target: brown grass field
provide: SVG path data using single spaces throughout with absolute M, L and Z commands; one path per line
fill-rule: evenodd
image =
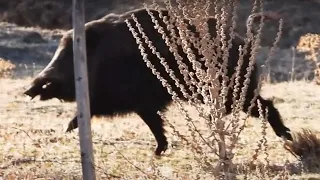
M 62 103 L 57 100 L 41 102 L 36 99 L 32 100 L 22 95 L 23 87 L 30 82 L 31 78 L 24 79 L 0 79 L 0 163 L 0 178 L 11 180 L 12 179 L 81 179 L 81 166 L 79 152 L 78 130 L 68 134 L 64 132 L 68 122 L 73 117 L 75 110 L 75 103 Z M 96 166 L 97 179 L 147 179 L 148 175 L 156 173 L 159 179 L 211 179 L 210 170 L 201 168 L 194 159 L 192 151 L 171 133 L 171 129 L 166 126 L 170 147 L 163 157 L 159 158 L 153 157 L 153 151 L 156 144 L 152 135 L 147 126 L 136 115 L 132 114 L 124 117 L 114 118 L 94 118 L 92 125 L 94 148 L 94 155 Z M 320 112 L 320 87 L 312 83 L 300 82 L 281 83 L 273 85 L 267 84 L 263 86 L 262 93 L 264 97 L 273 97 L 277 107 L 282 115 L 286 124 L 294 131 L 299 131 L 303 128 L 309 128 L 320 134 L 320 128 L 318 116 Z M 300 170 L 298 160 L 282 147 L 284 142 L 273 133 L 272 129 L 268 128 L 267 134 L 270 165 L 269 169 L 274 175 L 275 179 L 282 179 L 276 177 L 276 174 L 283 170 L 285 163 L 290 179 L 320 179 L 319 172 L 309 173 Z M 237 145 L 235 162 L 245 168 L 253 154 L 261 134 L 260 123 L 254 119 L 250 119 Z M 169 119 L 176 124 L 176 129 L 183 134 L 187 134 L 186 123 L 174 105 L 166 114 Z M 198 129 L 206 129 L 204 122 L 198 122 Z M 240 180 L 243 176 L 238 176 Z

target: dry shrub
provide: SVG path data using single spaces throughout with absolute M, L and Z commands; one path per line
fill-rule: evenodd
M 12 71 L 13 70 L 17 67 L 9 61 L 7 60 L 3 60 L 5 59 L 0 58 L 0 78 L 10 77 L 9 76 L 11 75 Z
M 301 36 L 297 46 L 297 50 L 301 52 L 305 52 L 307 54 L 306 56 L 307 60 L 310 60 L 315 62 L 316 66 L 314 71 L 315 75 L 315 77 L 314 81 L 318 84 L 320 84 L 320 62 L 319 64 L 320 56 L 320 34 L 316 34 L 308 33 L 305 35 Z
M 312 61 L 318 62 L 320 55 L 320 34 L 316 34 L 308 33 L 307 34 L 300 37 L 297 47 L 298 50 L 302 52 L 307 52 L 308 54 L 307 59 L 314 60 Z
M 294 133 L 294 140 L 293 142 L 287 141 L 284 146 L 284 147 L 301 161 L 304 168 L 306 170 L 310 172 L 319 172 L 320 168 L 320 137 L 317 136 L 315 132 L 314 132 L 309 129 L 303 129 L 301 130 L 303 131 Z
M 167 46 L 170 47 L 169 51 L 173 54 L 179 66 L 180 73 L 184 76 L 185 85 L 178 79 L 166 60 L 156 48 L 153 43 L 146 34 L 138 18 L 132 15 L 134 22 L 126 21 L 128 27 L 136 41 L 144 61 L 153 73 L 172 96 L 173 101 L 177 104 L 181 113 L 185 119 L 188 130 L 191 135 L 185 135 L 179 132 L 178 128 L 167 119 L 162 112 L 158 112 L 161 116 L 172 129 L 176 135 L 190 147 L 194 154 L 194 158 L 199 164 L 203 168 L 212 172 L 213 176 L 218 179 L 233 179 L 237 176 L 236 165 L 233 161 L 235 154 L 234 150 L 237 144 L 246 120 L 250 113 L 243 117 L 240 116 L 244 103 L 247 90 L 260 41 L 260 37 L 264 21 L 264 17 L 260 17 L 260 24 L 256 35 L 252 31 L 254 16 L 248 17 L 247 35 L 244 39 L 244 45 L 237 47 L 239 51 L 239 57 L 235 74 L 229 79 L 226 73 L 229 54 L 229 50 L 233 45 L 232 40 L 237 38 L 235 31 L 237 24 L 237 12 L 239 1 L 234 0 L 232 1 L 225 0 L 221 1 L 197 0 L 188 3 L 188 1 L 176 0 L 177 1 L 165 0 L 166 8 L 171 16 L 169 17 L 163 16 L 160 10 L 158 19 L 151 11 L 148 11 L 151 18 L 155 25 L 154 27 L 161 35 Z M 256 149 L 251 161 L 252 164 L 256 164 L 258 155 L 264 154 L 264 159 L 265 167 L 269 167 L 269 156 L 267 151 L 268 143 L 266 137 L 266 118 L 263 114 L 262 106 L 258 100 L 259 113 L 262 124 L 261 138 Z M 184 106 L 178 94 L 168 82 L 169 78 L 174 81 L 179 90 L 188 101 L 188 102 L 198 113 L 199 118 L 202 118 L 207 124 L 208 130 L 208 134 L 198 129 L 195 120 Z M 234 87 L 233 100 L 233 110 L 229 117 L 225 116 L 226 109 L 224 105 L 226 100 L 227 92 L 230 87 Z M 248 52 L 248 46 L 252 47 L 243 87 L 240 87 L 240 74 L 242 63 L 244 64 L 244 57 Z M 214 9 L 215 19 L 217 20 L 216 29 L 216 34 L 212 38 L 206 20 L 209 16 L 210 8 Z M 150 59 L 150 56 L 156 56 L 166 71 L 169 77 L 165 79 Z M 263 0 L 255 0 L 252 9 L 252 15 L 260 14 L 263 10 Z M 279 41 L 281 34 L 282 20 L 279 24 L 280 30 L 268 55 L 268 61 Z M 248 112 L 254 107 L 257 96 L 263 81 L 259 81 L 259 85 L 255 91 Z M 197 52 L 201 54 L 207 70 L 200 68 L 199 62 L 196 57 Z M 179 46 L 187 56 L 186 61 L 192 64 L 192 68 L 188 68 L 183 58 L 178 50 Z M 265 169 L 259 169 L 259 177 L 268 178 L 270 173 Z M 194 32 L 186 30 L 189 25 L 194 25 L 196 30 L 199 34 L 198 38 Z M 205 99 L 204 107 L 199 105 L 199 96 Z M 154 2 L 153 8 L 159 11 L 159 5 Z M 222 83 L 217 82 L 220 75 L 222 78 Z M 218 157 L 217 161 L 213 160 L 211 155 Z M 147 53 L 144 49 L 150 49 L 152 53 Z M 191 91 L 192 95 L 187 94 L 186 89 Z M 166 24 L 161 26 L 159 20 Z M 177 27 L 177 33 L 172 27 Z M 184 21 L 185 17 L 189 22 Z M 216 67 L 221 67 L 221 71 Z M 221 58 L 222 62 L 217 61 Z M 261 80 L 265 77 L 260 76 Z M 215 91 L 219 88 L 220 92 Z M 187 136 L 191 137 L 191 141 Z

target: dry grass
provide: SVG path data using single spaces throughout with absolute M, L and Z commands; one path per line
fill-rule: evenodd
M 62 103 L 57 100 L 51 100 L 46 102 L 32 101 L 20 94 L 21 88 L 28 83 L 30 79 L 13 80 L 9 79 L 1 79 L 0 90 L 1 105 L 0 110 L 1 127 L 0 132 L 0 177 L 7 179 L 25 178 L 30 179 L 81 179 L 81 168 L 79 152 L 79 142 L 77 131 L 68 134 L 64 133 L 67 123 L 73 116 L 75 104 Z M 104 118 L 94 118 L 92 126 L 93 130 L 94 154 L 97 167 L 97 173 L 98 179 L 104 179 L 108 176 L 124 178 L 141 178 L 153 175 L 153 162 L 159 175 L 171 179 L 196 179 L 196 175 L 201 175 L 201 179 L 212 179 L 211 169 L 204 169 L 197 165 L 192 150 L 178 140 L 176 135 L 172 135 L 172 130 L 167 126 L 169 141 L 171 145 L 168 152 L 160 159 L 154 158 L 153 153 L 155 142 L 151 133 L 148 128 L 139 117 L 134 114 L 125 117 L 112 119 Z M 315 130 L 319 129 L 318 116 L 320 109 L 320 87 L 304 82 L 284 83 L 276 85 L 269 85 L 263 86 L 263 96 L 281 99 L 276 105 L 285 119 L 285 123 L 295 131 L 307 128 Z M 312 178 L 320 178 L 319 171 L 312 173 L 307 173 L 302 170 L 297 159 L 283 148 L 283 142 L 273 134 L 272 129 L 268 127 L 266 137 L 268 141 L 268 149 L 270 165 L 269 170 L 273 176 L 282 172 L 285 168 L 291 179 Z M 254 167 L 249 164 L 257 143 L 260 139 L 261 125 L 257 119 L 251 119 L 241 135 L 240 139 L 235 149 L 235 162 L 241 172 L 255 172 Z M 183 134 L 188 134 L 188 129 L 177 107 L 172 107 L 166 114 L 175 124 L 177 129 Z M 195 122 L 200 130 L 206 130 L 206 124 L 202 122 Z M 258 157 L 258 162 L 256 166 L 264 166 L 263 157 Z M 197 112 L 193 112 L 192 116 L 197 116 Z M 241 174 L 237 177 L 241 180 Z
M 316 133 L 309 129 L 303 129 L 302 132 L 297 132 L 295 135 L 295 140 L 292 142 L 286 142 L 285 144 L 285 148 L 290 151 L 293 155 L 297 156 L 302 162 L 303 166 L 307 171 L 312 172 L 316 172 L 319 170 L 320 166 L 320 139 L 317 135 Z

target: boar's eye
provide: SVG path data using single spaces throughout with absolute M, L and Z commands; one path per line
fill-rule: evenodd
M 46 89 L 51 83 L 52 82 L 48 82 L 42 86 L 42 89 Z

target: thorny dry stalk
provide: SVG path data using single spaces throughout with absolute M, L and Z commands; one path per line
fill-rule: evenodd
M 165 0 L 165 6 L 168 11 L 170 18 L 163 15 L 157 3 L 153 2 L 153 8 L 158 11 L 160 17 L 157 17 L 146 7 L 154 25 L 155 30 L 159 33 L 173 55 L 177 63 L 180 72 L 183 77 L 184 83 L 176 77 L 176 73 L 169 66 L 166 60 L 156 48 L 153 43 L 145 33 L 143 28 L 136 17 L 132 14 L 133 23 L 126 20 L 127 25 L 132 34 L 135 39 L 143 59 L 147 66 L 151 69 L 153 74 L 159 79 L 170 95 L 187 121 L 187 126 L 192 138 L 191 142 L 183 135 L 178 131 L 172 123 L 168 122 L 169 125 L 180 138 L 198 154 L 196 158 L 200 165 L 204 164 L 210 166 L 215 176 L 220 178 L 229 179 L 233 179 L 235 174 L 235 170 L 233 162 L 234 155 L 233 150 L 238 142 L 239 136 L 243 129 L 245 122 L 241 123 L 247 119 L 250 113 L 243 117 L 239 117 L 245 101 L 245 97 L 250 81 L 250 76 L 252 72 L 260 42 L 260 37 L 262 32 L 264 16 L 261 17 L 259 28 L 256 35 L 252 33 L 253 19 L 257 11 L 263 12 L 263 0 L 255 0 L 251 12 L 253 16 L 248 18 L 247 27 L 247 31 L 244 46 L 238 47 L 239 51 L 239 58 L 237 64 L 236 71 L 229 80 L 227 74 L 227 70 L 229 55 L 229 50 L 232 46 L 232 40 L 236 37 L 235 33 L 237 17 L 237 7 L 239 2 L 235 0 L 209 1 L 211 0 L 196 0 L 191 3 L 188 1 L 176 0 L 174 6 L 171 0 Z M 188 103 L 197 110 L 199 117 L 205 119 L 211 133 L 209 137 L 204 137 L 183 105 L 183 102 L 177 94 L 182 93 L 183 97 L 188 100 Z M 269 163 L 267 150 L 266 127 L 266 117 L 263 117 L 263 111 L 260 103 L 258 103 L 260 115 L 262 122 L 262 138 L 258 145 L 255 156 L 253 156 L 252 163 L 256 161 L 259 151 L 263 151 L 265 155 L 266 167 Z M 149 59 L 146 49 L 148 47 L 152 54 L 156 56 L 161 64 L 165 69 L 171 79 L 166 79 L 160 75 L 160 73 Z M 229 88 L 233 88 L 233 101 L 231 117 L 228 122 L 225 116 L 225 109 L 224 105 L 227 99 L 227 95 Z M 246 53 L 251 53 L 245 77 L 244 86 L 240 89 L 240 73 Z M 209 31 L 209 24 L 207 23 L 212 5 L 213 5 L 216 22 L 216 33 L 214 38 Z M 257 96 L 261 86 L 261 80 L 249 107 L 249 113 L 254 106 Z M 213 153 L 218 156 L 218 160 L 215 165 L 209 163 L 208 153 Z M 168 81 L 173 81 L 181 92 L 175 92 Z M 278 33 L 274 46 L 269 54 L 270 57 L 273 52 L 275 47 L 279 40 L 281 34 Z M 183 59 L 177 47 L 181 48 L 187 59 Z M 195 26 L 196 33 L 187 29 L 191 25 Z M 199 96 L 204 100 L 204 105 L 200 105 Z M 191 69 L 185 64 L 186 60 L 192 65 Z M 158 112 L 163 119 L 167 120 L 162 112 Z M 209 151 L 202 147 L 203 144 L 208 146 Z M 206 70 L 201 67 L 201 61 L 205 65 Z M 221 84 L 219 82 L 219 76 L 223 78 Z M 163 26 L 160 25 L 159 18 L 162 22 Z M 267 172 L 263 172 L 266 178 Z M 282 25 L 282 21 L 280 21 L 280 28 Z M 231 26 L 228 27 L 229 22 L 231 22 Z M 199 59 L 199 54 L 203 57 Z M 250 51 L 247 47 L 251 47 Z
M 261 125 L 262 133 L 261 131 L 262 136 L 260 140 L 258 142 L 257 147 L 253 156 L 252 157 L 250 164 L 251 167 L 256 167 L 257 173 L 258 174 L 262 177 L 259 178 L 267 179 L 270 178 L 268 169 L 270 163 L 269 159 L 269 155 L 267 151 L 268 145 L 266 136 L 267 136 L 266 132 L 267 128 L 268 109 L 266 109 L 266 116 L 264 117 L 263 115 L 261 102 L 258 100 L 259 113 L 259 117 L 262 121 Z M 265 158 L 264 157 L 265 163 L 265 167 L 261 168 L 258 166 L 258 162 L 257 164 L 259 153 L 262 151 L 263 154 L 264 152 Z

